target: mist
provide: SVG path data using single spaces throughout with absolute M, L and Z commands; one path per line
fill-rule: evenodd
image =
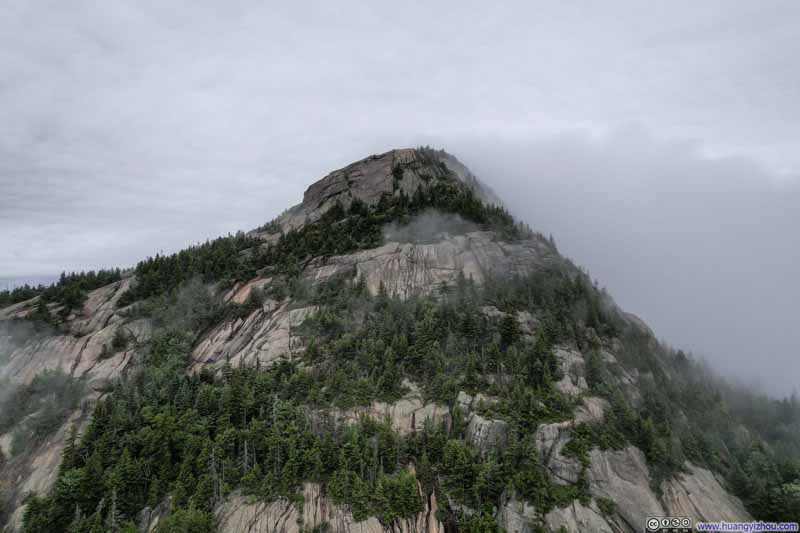
M 406 224 L 390 223 L 384 229 L 384 239 L 388 241 L 405 242 L 423 244 L 439 241 L 444 235 L 461 234 L 477 230 L 477 226 L 457 215 L 451 214 L 445 214 L 428 210 L 416 216 Z
M 800 224 L 800 186 L 797 181 L 774 175 L 750 158 L 710 158 L 696 142 L 661 140 L 642 127 L 629 127 L 599 138 L 575 133 L 531 142 L 466 139 L 458 144 L 458 154 L 475 173 L 494 188 L 515 215 L 538 231 L 553 234 L 561 252 L 588 269 L 624 309 L 645 319 L 660 339 L 708 360 L 715 369 L 730 378 L 773 394 L 790 394 L 800 381 L 800 330 L 796 326 L 800 287 L 797 277 L 800 254 L 796 234 Z

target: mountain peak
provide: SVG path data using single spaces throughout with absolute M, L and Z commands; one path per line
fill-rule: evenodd
M 420 189 L 425 190 L 442 181 L 455 180 L 472 189 L 480 199 L 489 204 L 501 205 L 500 201 L 490 188 L 481 183 L 468 168 L 454 156 L 442 150 L 422 147 L 395 149 L 379 154 L 369 156 L 328 174 L 308 187 L 305 192 L 302 203 L 289 210 L 280 222 L 285 229 L 298 227 L 309 221 L 314 221 L 337 202 L 348 208 L 355 199 L 367 205 L 377 204 L 384 195 L 405 195 L 411 197 Z

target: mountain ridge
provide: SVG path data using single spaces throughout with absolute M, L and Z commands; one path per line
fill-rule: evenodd
M 129 520 L 146 532 L 183 520 L 215 521 L 222 531 L 250 531 L 324 526 L 343 531 L 427 531 L 496 527 L 512 531 L 556 530 L 635 531 L 649 515 L 690 513 L 700 519 L 749 520 L 742 503 L 724 489 L 729 482 L 711 472 L 705 452 L 690 450 L 696 426 L 671 429 L 681 421 L 665 413 L 653 385 L 689 383 L 686 356 L 659 345 L 642 321 L 625 314 L 547 239 L 516 222 L 494 201 L 498 198 L 451 155 L 425 148 L 395 150 L 366 158 L 329 174 L 307 188 L 302 202 L 262 228 L 140 263 L 131 274 L 119 272 L 88 279 L 66 278 L 62 287 L 0 309 L 0 326 L 41 328 L 20 336 L 0 334 L 0 354 L 7 353 L 0 377 L 28 386 L 50 368 L 84 382 L 83 404 L 63 414 L 56 432 L 2 467 L 2 478 L 12 485 L 10 529 L 44 530 L 65 514 L 58 490 L 68 477 L 91 476 L 90 463 L 74 457 L 58 467 L 61 452 L 71 458 L 70 428 L 78 428 L 84 453 L 109 461 L 99 450 L 107 410 L 158 391 L 136 390 L 143 374 L 156 382 L 172 372 L 196 407 L 205 392 L 226 395 L 238 385 L 257 395 L 258 379 L 290 379 L 311 392 L 301 397 L 277 384 L 265 386 L 284 399 L 296 422 L 325 443 L 327 423 L 345 443 L 351 427 L 412 450 L 418 437 L 448 441 L 441 464 L 411 452 L 363 480 L 338 459 L 336 472 L 304 474 L 280 490 L 257 477 L 269 448 L 260 449 L 246 427 L 229 422 L 237 451 L 224 453 L 214 442 L 200 455 L 232 453 L 237 485 L 225 487 L 217 478 L 215 461 L 186 468 L 200 486 L 210 482 L 210 492 L 181 499 L 190 490 L 177 472 L 148 480 L 151 497 L 131 492 L 131 499 L 149 505 L 108 514 L 109 498 L 129 489 L 116 465 L 127 452 L 130 464 L 148 464 L 137 444 L 111 452 L 106 481 L 102 508 L 74 501 L 82 513 L 79 524 Z M 475 469 L 498 485 L 477 497 L 458 490 L 456 479 Z M 420 242 L 413 232 L 386 232 L 389 225 L 407 228 L 420 219 L 438 226 Z M 357 491 L 393 487 L 407 499 L 373 500 Z M 181 409 L 178 397 L 148 404 L 148 409 Z M 23 496 L 26 491 L 38 492 L 24 519 Z M 242 493 L 261 494 L 262 503 L 250 504 Z M 291 499 L 301 492 L 305 501 L 300 512 Z M 277 424 L 252 415 L 249 423 Z M 490 473 L 514 465 L 519 472 Z M 387 423 L 373 429 L 365 419 Z M 466 461 L 461 472 L 450 461 Z

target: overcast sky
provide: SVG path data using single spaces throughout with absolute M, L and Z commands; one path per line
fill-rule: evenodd
M 325 173 L 371 153 L 428 143 L 453 151 L 505 197 L 516 213 L 540 230 L 554 234 L 563 251 L 590 270 L 626 308 L 646 318 L 660 337 L 709 357 L 725 371 L 787 391 L 800 380 L 800 328 L 795 327 L 800 290 L 796 228 L 800 226 L 800 68 L 800 4 L 794 1 L 520 2 L 498 6 L 485 2 L 220 2 L 78 2 L 6 0 L 0 14 L 0 276 L 46 275 L 70 269 L 129 265 L 144 256 L 260 224 L 301 199 L 303 190 Z

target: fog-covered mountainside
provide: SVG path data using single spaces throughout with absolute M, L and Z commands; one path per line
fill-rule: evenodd
M 189 532 L 356 531 L 360 532 L 533 531 L 640 532 L 647 516 L 678 515 L 708 520 L 790 520 L 800 516 L 800 401 L 759 396 L 726 384 L 688 354 L 660 343 L 643 321 L 621 310 L 590 276 L 560 254 L 554 241 L 515 221 L 492 192 L 452 155 L 427 148 L 395 150 L 366 158 L 326 176 L 307 188 L 302 202 L 260 228 L 197 245 L 173 255 L 149 257 L 133 269 L 67 274 L 50 287 L 23 287 L 0 293 L 0 521 L 8 531 L 51 532 Z

